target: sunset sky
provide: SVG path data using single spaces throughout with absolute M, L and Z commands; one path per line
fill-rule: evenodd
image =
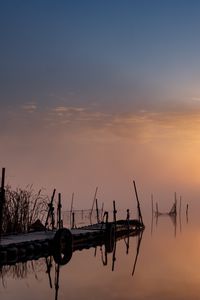
M 173 200 L 174 190 L 188 201 L 197 200 L 200 194 L 200 19 L 200 1 L 194 0 L 150 0 L 57 0 L 0 0 L 0 112 L 0 167 L 6 167 L 8 184 L 23 186 L 33 184 L 36 188 L 44 187 L 49 194 L 55 186 L 62 194 L 65 201 L 65 207 L 69 207 L 71 193 L 75 192 L 76 205 L 81 208 L 91 206 L 95 186 L 99 186 L 99 199 L 109 204 L 115 199 L 120 207 L 130 206 L 132 202 L 132 178 L 136 180 L 143 204 L 148 203 L 152 191 L 158 200 L 163 201 L 163 207 Z

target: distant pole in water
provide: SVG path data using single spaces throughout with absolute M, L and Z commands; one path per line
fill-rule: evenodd
M 175 203 L 174 207 L 175 209 L 175 214 L 177 214 L 177 200 L 176 191 L 174 195 L 175 199 L 174 198 Z
M 188 224 L 188 211 L 189 205 L 187 203 L 186 208 L 186 220 Z
M 151 207 L 152 211 L 151 224 L 151 236 L 153 232 L 153 227 L 154 213 L 154 207 L 153 198 L 153 194 L 151 194 Z
M 74 191 L 72 194 L 71 204 L 70 213 L 70 227 L 72 227 L 72 213 L 73 209 L 74 195 Z
M 1 238 L 2 233 L 3 229 L 2 227 L 3 225 L 3 211 L 5 203 L 5 168 L 2 168 L 1 186 L 0 195 L 0 240 Z
M 156 201 L 156 215 L 158 216 L 159 211 L 158 210 L 158 203 Z
M 152 213 L 152 217 L 154 213 L 154 207 L 153 198 L 153 194 L 151 194 L 151 203 Z
M 134 188 L 137 202 L 138 215 L 139 221 L 141 221 L 142 224 L 145 224 L 143 222 L 142 215 L 141 211 L 140 206 L 138 195 L 135 181 L 133 181 Z

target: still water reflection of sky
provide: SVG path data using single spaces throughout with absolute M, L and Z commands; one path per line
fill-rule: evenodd
M 115 299 L 119 300 L 124 299 L 182 299 L 200 299 L 200 225 L 195 220 L 189 219 L 188 223 L 183 215 L 181 224 L 178 217 L 176 224 L 176 232 L 173 221 L 167 216 L 162 216 L 156 221 L 154 217 L 153 228 L 151 228 L 151 219 L 147 220 L 147 225 L 142 238 L 140 246 L 140 250 L 134 275 L 132 276 L 133 267 L 138 243 L 138 237 L 130 237 L 128 253 L 127 255 L 127 241 L 123 239 L 117 242 L 116 247 L 114 266 L 114 271 L 112 271 L 113 257 L 113 253 L 108 253 L 107 260 L 107 265 L 105 265 L 105 247 L 92 248 L 74 252 L 72 258 L 67 265 L 60 267 L 59 278 L 59 282 L 58 299 Z M 0 287 L 0 298 L 4 300 L 19 299 L 55 299 L 55 280 L 56 276 L 54 263 L 52 260 L 51 277 L 48 276 L 45 257 L 36 261 L 28 262 L 26 266 L 18 265 L 10 267 L 4 267 L 2 271 Z M 49 286 L 52 282 L 52 288 Z

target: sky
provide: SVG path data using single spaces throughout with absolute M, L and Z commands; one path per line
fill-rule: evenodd
M 36 189 L 42 187 L 50 194 L 54 187 L 63 194 L 64 207 L 69 207 L 72 192 L 74 192 L 77 207 L 87 207 L 91 205 L 96 186 L 98 186 L 99 199 L 109 205 L 115 199 L 120 207 L 131 206 L 134 198 L 132 180 L 136 180 L 144 207 L 148 207 L 151 192 L 155 194 L 155 198 L 165 207 L 172 201 L 174 191 L 185 197 L 185 201 L 198 201 L 200 185 L 200 85 L 200 37 L 200 2 L 196 0 L 173 0 L 165 1 L 151 0 L 100 0 L 57 0 L 0 0 L 0 137 L 1 141 L 0 154 L 0 166 L 6 167 L 7 182 L 14 186 L 34 185 Z

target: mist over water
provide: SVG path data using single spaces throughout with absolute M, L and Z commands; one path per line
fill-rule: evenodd
M 107 262 L 105 265 L 105 250 L 104 246 L 74 252 L 72 257 L 68 264 L 60 267 L 59 280 L 58 299 L 92 299 L 138 299 L 142 300 L 149 299 L 199 299 L 199 266 L 200 262 L 199 257 L 199 241 L 200 223 L 195 221 L 194 213 L 190 212 L 187 220 L 185 216 L 185 211 L 182 210 L 181 217 L 181 221 L 177 215 L 176 228 L 174 222 L 167 215 L 158 217 L 158 220 L 154 217 L 152 226 L 150 214 L 148 219 L 145 219 L 146 228 L 143 234 L 139 249 L 139 253 L 134 274 L 132 275 L 138 244 L 138 237 L 130 237 L 128 249 L 127 246 L 127 240 L 122 239 L 116 243 L 116 247 L 114 265 L 114 271 L 112 271 L 113 261 L 113 253 L 107 253 Z M 51 288 L 48 274 L 46 273 L 47 267 L 45 257 L 35 261 L 24 263 L 24 267 L 18 265 L 12 266 L 2 267 L 0 292 L 2 299 L 24 299 L 28 297 L 31 299 L 55 299 L 56 291 L 54 278 L 56 278 L 55 265 L 53 261 L 51 272 L 52 288 Z

